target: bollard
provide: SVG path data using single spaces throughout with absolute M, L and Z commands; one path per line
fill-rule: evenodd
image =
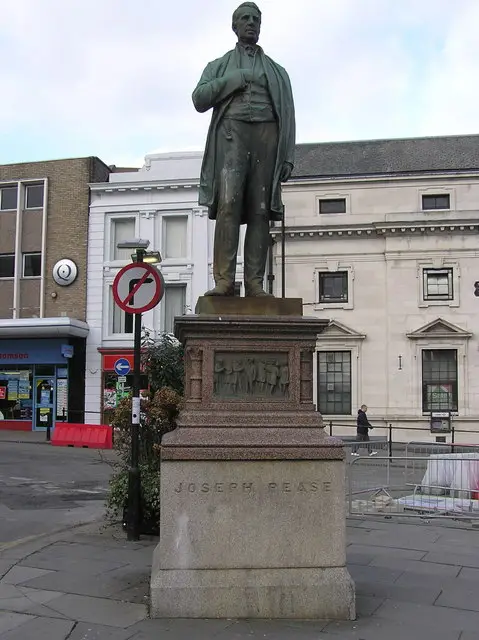
M 390 423 L 388 427 L 388 449 L 389 459 L 392 460 L 392 454 L 393 456 L 392 447 L 392 424 Z
M 454 453 L 455 449 L 454 442 L 455 444 L 455 429 L 453 425 L 451 428 L 451 453 Z
M 331 437 L 333 434 L 333 425 L 332 421 L 330 421 L 329 426 L 329 431 Z

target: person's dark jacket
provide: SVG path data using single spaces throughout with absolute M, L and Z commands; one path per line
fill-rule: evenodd
M 366 412 L 359 408 L 357 418 L 357 434 L 368 435 L 368 429 L 372 427 L 368 420 Z

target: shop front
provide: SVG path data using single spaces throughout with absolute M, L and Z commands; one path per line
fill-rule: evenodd
M 134 361 L 133 350 L 122 350 L 98 349 L 102 355 L 102 384 L 103 394 L 101 424 L 110 424 L 114 412 L 122 398 L 129 396 L 132 393 Z M 147 376 L 142 373 L 140 382 L 142 395 L 148 386 Z
M 0 339 L 0 429 L 23 430 L 23 431 L 53 429 L 57 421 L 64 421 L 68 419 L 70 399 L 70 386 L 77 378 L 75 365 L 82 356 L 83 349 L 74 344 L 77 340 L 65 338 L 40 338 L 36 339 Z

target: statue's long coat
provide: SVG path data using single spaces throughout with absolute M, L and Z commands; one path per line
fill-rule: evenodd
M 219 173 L 216 166 L 217 132 L 218 126 L 234 96 L 242 87 L 241 74 L 237 74 L 240 67 L 240 55 L 237 47 L 220 58 L 209 63 L 205 69 L 192 97 L 196 110 L 204 112 L 213 107 L 213 112 L 206 143 L 201 172 L 199 195 L 199 204 L 208 207 L 210 219 L 215 219 L 218 199 L 218 186 L 216 182 Z M 270 220 L 281 220 L 284 209 L 281 197 L 280 175 L 284 162 L 294 165 L 295 137 L 295 120 L 293 96 L 288 72 L 270 58 L 258 46 L 258 53 L 261 57 L 275 113 L 278 119 L 278 144 L 271 195 Z

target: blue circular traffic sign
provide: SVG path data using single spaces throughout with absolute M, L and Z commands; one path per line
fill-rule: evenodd
M 121 358 L 116 361 L 114 365 L 114 369 L 115 373 L 119 376 L 127 376 L 131 369 L 129 361 L 125 358 Z

